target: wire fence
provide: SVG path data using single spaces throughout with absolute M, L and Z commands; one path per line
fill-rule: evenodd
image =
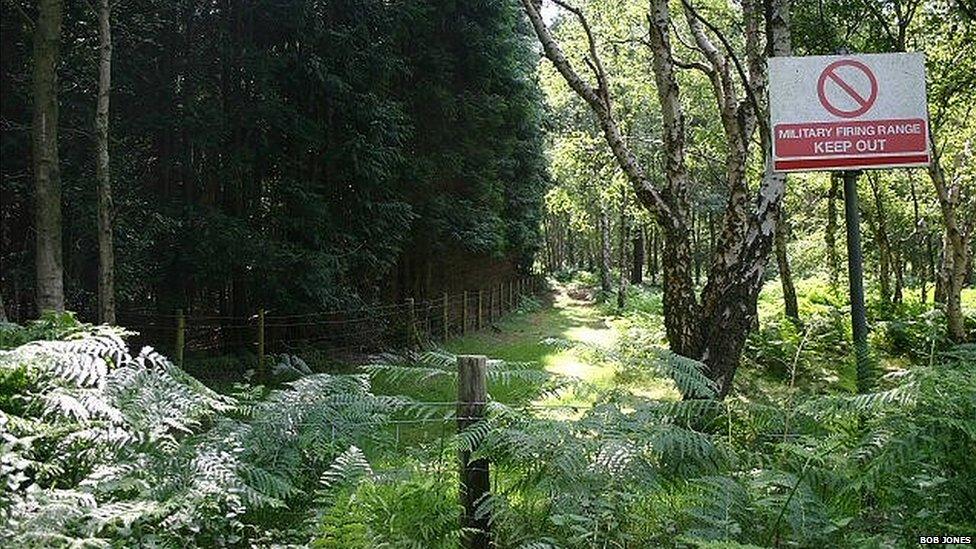
M 143 311 L 119 311 L 119 324 L 139 333 L 132 339 L 137 343 L 171 351 L 176 362 L 182 364 L 184 353 L 207 356 L 245 350 L 256 353 L 263 362 L 265 354 L 294 352 L 311 346 L 337 356 L 370 353 L 384 350 L 410 348 L 429 342 L 444 341 L 456 336 L 483 329 L 516 308 L 524 296 L 538 293 L 544 286 L 543 276 L 537 275 L 517 278 L 480 288 L 422 299 L 409 298 L 400 303 L 386 303 L 367 305 L 353 309 L 320 311 L 291 314 L 268 314 L 259 309 L 249 316 L 186 314 L 179 310 L 170 313 Z

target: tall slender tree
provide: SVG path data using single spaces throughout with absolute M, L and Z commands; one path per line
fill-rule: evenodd
M 109 108 L 111 85 L 112 46 L 111 27 L 111 7 L 110 0 L 99 0 L 97 8 L 99 35 L 99 52 L 97 105 L 94 124 L 96 141 L 96 170 L 98 205 L 98 245 L 99 267 L 98 292 L 99 302 L 99 320 L 103 323 L 114 324 L 116 319 L 113 223 L 113 202 L 109 159 Z
M 57 67 L 59 58 L 62 15 L 61 0 L 39 0 L 33 39 L 33 67 L 32 84 L 33 106 L 32 129 L 33 164 L 35 188 L 35 236 L 36 304 L 39 313 L 47 310 L 62 311 L 64 307 L 64 287 L 63 282 L 61 188 L 58 146 L 58 86 Z
M 942 267 L 938 277 L 944 297 L 950 337 L 957 342 L 964 342 L 966 338 L 966 330 L 963 317 L 961 296 L 969 263 L 969 235 L 958 217 L 958 213 L 962 186 L 959 179 L 951 180 L 946 177 L 940 156 L 936 152 L 929 167 L 929 173 L 936 190 L 944 225 Z M 939 150 L 934 146 L 933 134 L 933 151 Z
M 786 316 L 794 321 L 799 321 L 799 316 L 797 296 L 789 261 L 787 244 L 789 231 L 789 225 L 785 211 L 782 211 L 775 237 L 775 252 L 777 264 L 783 295 L 783 301 Z
M 599 216 L 598 220 L 600 237 L 600 265 L 599 263 L 601 290 L 606 293 L 610 292 L 612 287 L 611 274 L 611 229 L 608 208 L 605 198 L 601 196 L 599 200 Z
M 634 227 L 632 241 L 632 255 L 633 259 L 631 267 L 631 276 L 630 281 L 632 284 L 639 285 L 643 283 L 643 277 L 645 261 L 645 243 L 646 237 L 645 232 L 645 228 L 643 224 L 638 224 Z
M 874 241 L 878 252 L 879 266 L 878 275 L 880 298 L 883 303 L 891 303 L 893 298 L 892 283 L 891 278 L 893 266 L 893 258 L 892 245 L 889 233 L 884 201 L 877 174 L 873 172 L 868 174 L 867 179 L 872 193 L 874 209 L 868 207 L 864 208 L 866 220 L 874 235 Z
M 827 257 L 829 282 L 832 289 L 836 290 L 839 286 L 840 272 L 840 265 L 837 250 L 837 244 L 836 237 L 838 225 L 837 224 L 837 202 L 840 192 L 840 178 L 834 174 L 831 173 L 826 206 L 826 223 L 824 237 L 827 253 Z
M 627 239 L 628 227 L 627 210 L 628 196 L 625 188 L 621 187 L 621 199 L 619 221 L 618 262 L 619 276 L 619 284 L 617 290 L 617 307 L 621 310 L 625 307 L 626 300 L 628 276 L 627 261 Z

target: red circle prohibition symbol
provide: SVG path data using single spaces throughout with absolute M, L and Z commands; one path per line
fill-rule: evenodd
M 853 60 L 841 60 L 828 65 L 820 75 L 818 83 L 818 95 L 821 103 L 827 111 L 836 116 L 844 118 L 855 118 L 867 112 L 873 105 L 878 95 L 878 84 L 875 76 L 869 68 L 861 62 Z M 846 66 L 856 68 L 866 76 L 870 84 L 870 93 L 866 97 L 835 72 L 837 68 Z M 853 110 L 847 110 L 839 108 L 831 103 L 828 99 L 825 92 L 825 86 L 828 80 L 832 81 L 859 106 Z

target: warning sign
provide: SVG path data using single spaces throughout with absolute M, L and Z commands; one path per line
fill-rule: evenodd
M 769 59 L 769 98 L 775 171 L 842 170 L 927 165 L 930 160 L 923 55 L 900 53 L 846 56 L 775 57 Z

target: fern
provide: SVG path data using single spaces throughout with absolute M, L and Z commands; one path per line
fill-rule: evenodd
M 890 544 L 930 524 L 954 533 L 970 523 L 976 442 L 976 362 L 966 347 L 945 353 L 937 363 L 894 372 L 880 379 L 878 391 L 869 395 L 790 396 L 790 403 L 710 400 L 655 401 L 621 391 L 604 392 L 572 421 L 489 399 L 483 418 L 443 441 L 426 438 L 386 459 L 390 418 L 421 418 L 449 428 L 455 406 L 405 397 L 373 395 L 370 380 L 391 372 L 401 380 L 453 379 L 454 356 L 438 351 L 377 358 L 366 376 L 306 373 L 276 389 L 238 387 L 231 396 L 217 395 L 149 348 L 132 355 L 118 334 L 95 328 L 73 331 L 69 340 L 36 342 L 0 354 L 0 369 L 20 389 L 0 406 L 0 541 L 4 546 L 233 545 L 308 541 L 300 533 L 310 524 L 321 529 L 317 545 L 329 547 L 448 547 L 460 538 L 454 466 L 458 450 L 491 461 L 495 484 L 491 496 L 479 501 L 478 513 L 490 514 L 499 545 L 515 547 L 657 546 L 678 543 L 704 547 L 729 546 Z M 564 380 L 542 378 L 531 364 L 489 362 L 490 384 L 521 383 L 540 391 Z M 699 364 L 645 352 L 634 364 L 653 363 L 687 391 L 703 390 Z
M 327 492 L 358 481 L 363 478 L 369 478 L 372 474 L 372 470 L 362 451 L 355 446 L 351 446 L 348 450 L 337 456 L 328 469 L 320 476 L 319 485 Z
M 157 539 L 183 546 L 188 536 L 201 544 L 240 538 L 248 529 L 247 521 L 260 520 L 268 510 L 283 509 L 316 488 L 319 473 L 334 461 L 340 465 L 351 440 L 367 438 L 393 412 L 406 404 L 402 400 L 371 395 L 367 377 L 307 374 L 260 399 L 255 392 L 242 391 L 239 400 L 212 392 L 149 347 L 132 356 L 117 330 L 91 328 L 62 341 L 37 341 L 0 354 L 0 369 L 27 372 L 16 414 L 0 410 L 3 457 L 0 479 L 8 489 L 3 492 L 4 525 L 0 537 L 7 544 L 104 544 L 109 537 L 153 533 Z

